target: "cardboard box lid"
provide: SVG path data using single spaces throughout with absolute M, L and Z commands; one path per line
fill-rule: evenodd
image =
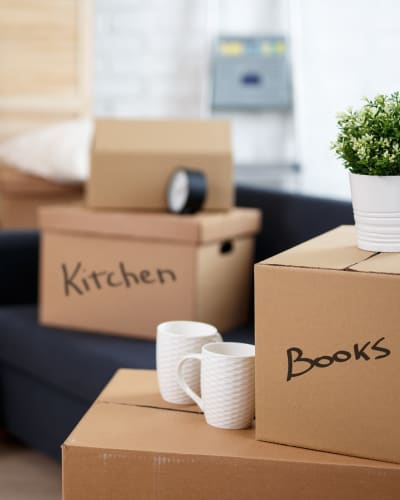
M 171 153 L 224 154 L 231 155 L 230 125 L 228 121 L 212 120 L 134 120 L 96 119 L 95 137 L 93 149 L 95 152 L 119 154 L 132 153 L 166 154 Z
M 64 448 L 83 447 L 105 450 L 122 450 L 140 453 L 153 452 L 159 455 L 170 454 L 223 457 L 309 464 L 333 465 L 342 467 L 367 468 L 400 473 L 400 465 L 355 458 L 256 441 L 253 429 L 233 431 L 214 428 L 206 424 L 204 418 L 194 406 L 183 407 L 165 404 L 157 394 L 158 390 L 155 370 L 119 370 L 88 412 L 63 444 Z
M 159 392 L 157 381 L 156 372 L 152 370 L 140 370 L 120 369 L 115 375 L 113 380 L 105 387 L 96 400 L 97 402 L 118 404 L 159 409 L 172 410 L 193 413 L 202 413 L 198 406 L 194 404 L 190 405 L 176 405 L 163 400 Z M 132 386 L 132 381 L 140 380 L 140 382 Z
M 259 231 L 261 224 L 261 213 L 258 209 L 246 208 L 238 208 L 222 213 L 200 213 L 192 215 L 178 215 L 166 213 L 152 213 L 121 211 L 105 211 L 91 210 L 83 207 L 61 206 L 40 208 L 39 215 L 39 226 L 44 230 L 51 230 L 126 237 L 138 239 L 163 240 L 194 244 L 222 241 L 241 236 L 252 235 Z
M 74 184 L 63 184 L 54 182 L 38 177 L 32 176 L 11 168 L 3 167 L 0 171 L 0 192 L 5 194 L 24 195 L 41 195 L 60 196 L 75 193 L 79 194 L 83 192 L 83 185 L 78 183 Z
M 323 234 L 263 261 L 256 265 L 267 265 L 334 270 L 354 271 L 370 273 L 395 274 L 400 274 L 400 253 L 376 253 L 359 249 L 357 245 L 356 231 L 354 226 L 339 226 L 339 227 Z

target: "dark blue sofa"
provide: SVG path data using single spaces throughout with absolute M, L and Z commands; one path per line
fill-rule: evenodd
M 41 327 L 37 323 L 37 270 L 39 237 L 36 231 L 2 231 L 0 235 L 0 426 L 27 444 L 58 458 L 60 454 L 60 445 L 90 405 L 106 382 L 119 367 L 155 368 L 155 355 L 154 342 L 90 334 L 74 331 Z M 257 240 L 255 260 L 258 261 L 341 224 L 353 224 L 353 217 L 350 203 L 322 199 L 262 189 L 239 187 L 237 191 L 237 205 L 262 208 L 264 216 L 263 229 Z M 253 342 L 253 327 L 251 321 L 248 326 L 229 333 L 226 338 Z

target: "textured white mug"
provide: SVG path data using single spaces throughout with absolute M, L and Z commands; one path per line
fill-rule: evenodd
M 193 404 L 192 400 L 181 388 L 178 383 L 176 376 L 176 367 L 178 362 L 181 357 L 189 353 L 200 353 L 203 345 L 213 342 L 218 342 L 223 341 L 215 326 L 205 323 L 190 321 L 169 321 L 158 325 L 157 329 L 156 358 L 157 374 L 160 392 L 164 400 L 176 404 Z M 193 388 L 198 391 L 200 388 L 200 367 L 197 361 L 191 361 L 186 364 L 184 372 L 185 379 L 188 380 Z
M 255 390 L 254 383 L 255 349 L 254 345 L 248 344 L 231 342 L 221 343 L 217 342 L 204 345 L 200 354 L 189 354 L 182 357 L 177 366 L 177 376 L 180 386 L 197 404 L 204 413 L 208 424 L 217 427 L 227 429 L 243 429 L 251 426 L 254 418 L 255 408 Z M 193 362 L 193 360 L 201 360 L 201 398 L 185 376 L 185 367 L 188 362 Z

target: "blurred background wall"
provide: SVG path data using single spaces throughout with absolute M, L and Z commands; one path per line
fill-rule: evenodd
M 348 197 L 347 177 L 329 147 L 336 134 L 335 114 L 349 105 L 359 105 L 361 96 L 397 90 L 400 80 L 400 66 L 397 61 L 400 44 L 398 25 L 400 6 L 399 0 L 329 0 L 325 1 L 311 0 L 161 0 L 95 0 L 95 112 L 102 116 L 128 116 L 147 117 L 164 116 L 193 117 L 213 115 L 232 118 L 234 126 L 234 154 L 237 165 L 262 165 L 266 168 L 289 168 L 294 164 L 299 164 L 303 173 L 301 182 L 303 186 L 316 185 L 321 194 Z M 212 74 L 212 48 L 217 35 L 254 35 L 279 34 L 288 38 L 292 75 L 293 107 L 286 111 L 231 112 L 213 113 L 210 109 L 210 93 Z
M 303 171 L 303 183 L 317 185 L 321 194 L 334 193 L 344 198 L 349 195 L 347 174 L 328 147 L 336 134 L 336 113 L 345 109 L 350 105 L 359 106 L 362 96 L 374 97 L 377 93 L 390 93 L 400 89 L 400 66 L 397 61 L 400 47 L 400 31 L 397 26 L 400 15 L 400 2 L 395 0 L 382 0 L 378 2 L 370 0 L 292 0 L 290 30 L 294 76 L 293 84 L 295 109 L 296 152 Z
M 289 34 L 288 0 L 148 0 L 144 2 L 140 0 L 95 0 L 95 112 L 102 116 L 132 116 L 145 117 L 168 116 L 189 117 L 210 116 L 210 94 L 212 75 L 212 48 L 216 37 L 221 34 L 239 36 L 273 34 Z M 234 145 L 236 161 L 241 164 L 279 164 L 293 161 L 293 114 L 288 112 L 219 113 L 215 116 L 232 118 L 234 125 Z

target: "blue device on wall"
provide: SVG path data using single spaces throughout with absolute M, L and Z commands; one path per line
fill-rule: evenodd
M 239 37 L 228 36 L 230 37 L 220 37 L 215 44 L 214 55 L 212 106 L 213 110 L 227 111 L 240 110 L 244 111 L 269 110 L 288 110 L 291 105 L 291 92 L 290 65 L 288 57 L 287 43 L 285 37 L 281 36 Z

